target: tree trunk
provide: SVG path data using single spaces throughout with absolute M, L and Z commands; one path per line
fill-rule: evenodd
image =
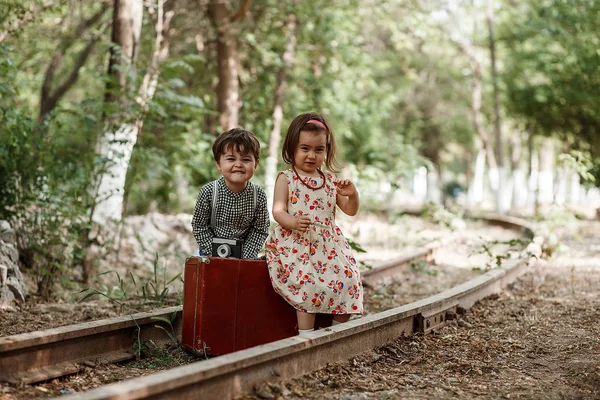
M 412 191 L 415 197 L 417 202 L 422 203 L 426 202 L 427 198 L 426 199 L 427 193 L 427 168 L 423 166 L 418 168 L 414 171 L 412 187 Z
M 489 140 L 484 126 L 482 109 L 482 78 L 481 67 L 471 50 L 468 54 L 470 61 L 473 77 L 471 99 L 471 110 L 473 125 L 482 145 L 482 147 L 488 160 L 488 164 L 491 171 L 496 171 L 497 167 L 496 158 Z
M 123 112 L 113 112 L 107 118 L 103 136 L 99 139 L 98 153 L 105 162 L 97 178 L 96 201 L 96 206 L 93 212 L 93 218 L 95 222 L 102 224 L 109 220 L 120 220 L 122 216 L 125 180 L 133 148 L 137 140 L 138 129 L 132 117 Z M 114 45 L 111 49 L 111 55 L 108 71 L 111 79 L 107 85 L 105 104 L 115 104 L 114 109 L 124 110 L 128 102 L 127 97 L 128 89 L 131 85 L 128 79 L 129 74 L 133 74 L 134 64 L 140 39 L 143 11 L 142 0 L 115 0 L 114 5 L 112 41 Z
M 482 108 L 482 77 L 480 65 L 471 51 L 470 61 L 473 75 L 471 111 L 473 123 L 485 154 L 484 160 L 487 158 L 489 168 L 488 171 L 488 177 L 492 190 L 498 191 L 498 167 L 492 145 L 491 145 L 485 128 L 484 127 Z M 483 186 L 480 199 L 483 200 Z M 481 182 L 483 185 L 483 176 Z
M 280 151 L 281 131 L 283 116 L 283 101 L 287 83 L 287 72 L 294 62 L 295 55 L 296 37 L 295 33 L 296 25 L 296 17 L 294 13 L 288 14 L 286 29 L 286 47 L 282 57 L 283 62 L 278 74 L 275 91 L 275 103 L 272 118 L 272 122 L 273 126 L 269 138 L 268 156 L 266 161 L 265 182 L 269 212 L 272 213 L 272 208 L 275 180 L 276 182 L 278 156 Z
M 553 199 L 553 176 L 554 154 L 554 150 L 552 140 L 545 138 L 540 150 L 539 163 L 538 190 L 538 201 L 540 205 L 546 205 L 552 203 Z
M 441 148 L 441 134 L 439 126 L 433 122 L 433 118 L 428 115 L 430 125 L 426 125 L 423 132 L 424 140 L 422 154 L 432 162 L 434 166 L 434 171 L 428 171 L 427 178 L 427 201 L 430 202 L 439 203 L 443 200 L 442 196 L 443 192 L 442 188 L 443 188 L 440 152 Z M 425 110 L 425 112 L 433 112 L 430 108 L 429 110 Z
M 482 148 L 485 152 L 485 156 L 483 159 L 487 158 L 489 168 L 488 172 L 490 185 L 494 191 L 497 191 L 498 179 L 498 168 L 495 155 L 489 138 L 489 134 L 486 130 L 484 122 L 484 118 L 482 110 L 482 71 L 480 62 L 478 61 L 472 46 L 467 42 L 450 39 L 458 48 L 468 58 L 473 76 L 472 80 L 471 97 L 471 117 L 474 128 L 481 142 Z M 473 29 L 477 32 L 477 24 L 475 24 Z M 452 14 L 452 11 L 447 9 L 446 11 Z
M 81 22 L 72 35 L 63 39 L 57 48 L 53 57 L 46 70 L 42 86 L 40 104 L 40 109 L 38 117 L 39 123 L 43 122 L 46 116 L 55 108 L 59 101 L 64 95 L 78 80 L 79 72 L 92 52 L 95 45 L 100 36 L 95 35 L 88 39 L 88 43 L 80 53 L 69 75 L 59 85 L 54 85 L 55 74 L 59 67 L 62 60 L 68 49 L 85 35 L 103 16 L 108 9 L 104 4 L 101 9 L 89 19 Z M 106 28 L 107 24 L 100 28 L 101 32 Z M 52 91 L 53 86 L 57 87 Z
M 556 184 L 553 203 L 563 205 L 567 202 L 567 195 L 570 175 L 572 171 L 565 163 L 561 163 L 557 168 L 556 179 Z M 562 146 L 561 153 L 565 154 L 569 152 L 570 146 L 568 142 L 564 141 Z
M 137 56 L 141 31 L 143 12 L 143 0 L 114 0 L 113 28 L 112 39 L 113 46 L 110 51 L 111 55 L 109 63 L 108 72 L 111 78 L 107 86 L 105 101 L 109 103 L 117 102 L 124 106 L 127 102 L 126 89 L 130 85 L 127 78 L 130 73 L 136 73 L 133 64 Z
M 579 174 L 571 172 L 569 179 L 569 203 L 573 205 L 580 205 L 580 197 L 581 189 L 580 178 Z
M 99 153 L 106 162 L 105 167 L 98 178 L 97 204 L 93 214 L 94 221 L 102 223 L 110 219 L 119 221 L 122 217 L 126 177 L 132 152 L 142 127 L 145 114 L 156 90 L 158 79 L 158 63 L 166 58 L 169 49 L 168 34 L 171 19 L 174 14 L 173 10 L 165 12 L 164 7 L 167 0 L 156 0 L 156 6 L 152 14 L 155 24 L 155 40 L 153 57 L 135 99 L 141 111 L 128 118 L 110 118 L 107 122 L 104 135 L 100 142 Z M 120 93 L 108 91 L 107 99 L 117 102 L 122 107 L 128 103 L 125 88 L 129 84 L 124 66 L 132 67 L 131 63 L 135 58 L 136 50 L 141 30 L 142 4 L 141 0 L 116 0 L 114 39 L 123 43 L 121 55 L 114 54 L 110 65 L 114 68 L 110 71 L 119 85 Z M 174 2 L 170 2 L 171 9 Z
M 94 221 L 100 224 L 104 224 L 108 220 L 120 221 L 122 217 L 124 198 L 124 190 L 127 172 L 135 143 L 136 143 L 139 130 L 135 124 L 131 123 L 123 123 L 113 133 L 110 128 L 105 130 L 100 146 L 99 153 L 103 159 L 107 160 L 103 171 L 99 180 L 97 203 L 94 214 Z
M 518 129 L 514 129 L 510 144 L 511 150 L 511 177 L 509 186 L 511 186 L 511 200 L 508 204 L 510 209 L 522 209 L 526 203 L 526 191 L 525 172 L 522 167 L 521 161 L 522 151 L 522 144 L 521 133 Z
M 503 200 L 505 180 L 506 180 L 506 172 L 504 166 L 503 142 L 502 135 L 500 114 L 499 93 L 497 79 L 497 72 L 495 46 L 494 21 L 494 0 L 488 0 L 487 7 L 487 22 L 489 34 L 489 44 L 494 102 L 493 101 L 494 117 L 495 151 L 498 174 L 498 184 L 496 192 L 496 210 L 501 213 L 506 211 L 505 203 Z
M 474 207 L 479 205 L 483 201 L 484 185 L 485 162 L 486 160 L 486 152 L 482 145 L 480 145 L 476 157 L 473 178 L 469 186 L 468 195 L 468 203 L 470 207 Z
M 239 109 L 240 105 L 239 80 L 238 29 L 235 22 L 244 16 L 250 5 L 250 1 L 246 0 L 240 11 L 234 16 L 229 16 L 228 6 L 229 0 L 210 0 L 208 7 L 208 16 L 217 33 L 217 47 L 218 83 L 216 88 L 217 102 L 217 108 L 219 115 L 219 123 L 222 130 L 228 130 L 239 126 Z
M 528 130 L 527 132 L 528 136 L 527 140 L 528 162 L 528 166 L 527 175 L 528 179 L 527 192 L 527 199 L 526 203 L 527 207 L 531 209 L 536 213 L 537 207 L 536 203 L 537 195 L 538 169 L 538 158 L 535 152 L 534 143 L 534 135 Z

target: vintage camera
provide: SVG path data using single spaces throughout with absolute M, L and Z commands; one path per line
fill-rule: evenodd
M 213 238 L 212 247 L 212 257 L 229 258 L 243 258 L 243 240 L 239 239 L 233 239 Z

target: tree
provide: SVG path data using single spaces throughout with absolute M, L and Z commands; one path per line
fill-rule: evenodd
M 76 61 L 67 77 L 57 85 L 53 85 L 56 72 L 68 49 L 72 47 L 84 34 L 88 33 L 93 26 L 98 23 L 109 8 L 102 2 L 100 10 L 88 19 L 81 22 L 73 34 L 66 37 L 62 40 L 46 70 L 42 86 L 39 115 L 38 120 L 42 122 L 50 111 L 54 109 L 58 102 L 65 94 L 76 82 L 79 76 L 80 71 L 88 59 L 100 37 L 96 34 L 89 35 L 87 42 L 77 57 Z M 103 24 L 98 31 L 103 31 L 107 25 Z M 52 86 L 57 86 L 53 91 Z
M 600 55 L 597 50 L 597 39 L 600 35 L 598 20 L 600 5 L 597 1 L 575 0 L 568 2 L 557 0 L 532 0 L 504 10 L 499 39 L 506 43 L 505 71 L 503 78 L 507 91 L 507 107 L 510 112 L 528 123 L 532 132 L 549 136 L 556 135 L 562 140 L 570 143 L 573 148 L 587 152 L 594 158 L 600 157 L 600 106 L 600 76 L 597 72 L 597 67 L 600 63 Z
M 55 1 L 49 0 L 38 4 L 34 3 L 28 7 L 22 3 L 11 4 L 7 9 L 4 15 L 7 20 L 9 20 L 9 26 L 5 26 L 0 32 L 0 43 L 1 43 L 12 34 L 20 30 L 29 23 L 34 21 L 46 10 L 56 6 Z M 13 13 L 16 14 L 16 18 L 11 18 Z
M 488 28 L 491 72 L 493 93 L 494 127 L 496 161 L 498 170 L 498 184 L 496 192 L 496 210 L 499 212 L 505 212 L 504 195 L 505 197 L 504 189 L 506 177 L 506 172 L 504 166 L 503 134 L 502 133 L 500 111 L 500 104 L 498 84 L 498 78 L 496 58 L 496 44 L 494 22 L 494 0 L 487 0 L 486 20 Z
M 277 172 L 277 163 L 280 152 L 281 133 L 283 118 L 284 97 L 286 90 L 288 75 L 294 61 L 295 56 L 297 19 L 295 14 L 290 11 L 287 16 L 285 28 L 285 50 L 282 56 L 281 65 L 277 75 L 274 97 L 274 104 L 272 118 L 272 128 L 269 137 L 268 154 L 266 162 L 265 181 L 265 185 L 269 207 L 270 211 L 272 205 L 274 189 Z M 293 7 L 297 3 L 293 0 Z
M 167 39 L 170 22 L 174 14 L 172 10 L 165 12 L 165 0 L 156 0 L 155 7 L 150 8 L 155 27 L 154 49 L 148 67 L 133 101 L 129 94 L 133 84 L 132 75 L 135 75 L 135 61 L 140 45 L 143 8 L 141 0 L 115 0 L 115 8 L 113 20 L 113 44 L 109 69 L 109 73 L 113 78 L 107 87 L 106 102 L 115 105 L 111 114 L 107 115 L 106 126 L 103 136 L 100 141 L 98 152 L 102 158 L 103 163 L 97 181 L 97 205 L 92 211 L 93 219 L 100 224 L 110 219 L 119 221 L 122 217 L 126 177 L 133 149 L 143 125 L 144 117 L 156 90 L 159 74 L 158 64 L 168 55 L 169 43 Z
M 250 6 L 251 0 L 245 0 L 239 11 L 232 15 L 229 9 L 229 0 L 210 0 L 208 8 L 208 15 L 217 33 L 217 62 L 218 83 L 216 88 L 217 108 L 219 115 L 219 123 L 222 130 L 226 130 L 239 126 L 239 108 L 240 104 L 239 83 L 239 75 L 238 28 L 237 24 L 246 14 Z

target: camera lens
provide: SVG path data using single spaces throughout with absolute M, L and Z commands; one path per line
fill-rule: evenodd
M 222 244 L 217 247 L 217 253 L 219 257 L 224 258 L 228 257 L 231 253 L 231 250 L 228 244 Z

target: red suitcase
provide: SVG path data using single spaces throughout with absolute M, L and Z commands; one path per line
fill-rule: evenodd
M 194 353 L 206 353 L 212 355 L 221 355 L 292 336 L 297 334 L 296 327 L 297 323 L 295 310 L 282 297 L 275 293 L 271 285 L 266 262 L 261 260 L 245 260 L 229 258 L 208 258 L 208 262 L 202 262 L 207 257 L 191 257 L 186 261 L 184 275 L 184 292 L 182 330 L 182 343 L 186 351 Z

